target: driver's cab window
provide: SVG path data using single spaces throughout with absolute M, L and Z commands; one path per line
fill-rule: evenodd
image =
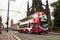
M 41 23 L 41 27 L 44 28 L 48 27 L 48 22 L 46 21 L 40 21 Z

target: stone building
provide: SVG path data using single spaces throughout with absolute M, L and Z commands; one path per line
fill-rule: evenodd
M 17 30 L 17 27 L 18 23 L 14 24 L 13 22 L 13 18 L 11 21 L 10 29 L 15 30 Z
M 42 6 L 43 4 L 41 0 L 32 0 L 32 5 L 29 9 L 29 1 L 27 4 L 27 16 L 29 16 L 33 14 L 38 11 L 39 11 L 43 12 L 44 10 L 44 8 Z M 31 9 L 31 10 L 30 11 L 30 9 Z

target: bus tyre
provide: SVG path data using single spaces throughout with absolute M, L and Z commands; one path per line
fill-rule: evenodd
M 42 35 L 40 34 L 42 33 L 38 32 L 39 35 Z
M 28 32 L 23 32 L 26 33 Z
M 30 30 L 30 33 L 32 33 L 32 30 Z
M 43 34 L 47 34 L 49 32 L 45 31 L 47 32 L 43 32 Z
M 44 33 L 47 34 L 49 32 L 47 31 Z

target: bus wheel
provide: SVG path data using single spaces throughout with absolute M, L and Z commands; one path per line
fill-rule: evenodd
M 43 32 L 43 34 L 47 34 L 49 32 L 45 31 L 47 32 Z
M 47 31 L 44 33 L 47 34 L 49 32 Z
M 38 32 L 39 35 L 42 35 L 40 34 L 42 33 Z
M 28 32 L 23 32 L 26 33 Z
M 31 33 L 33 33 L 31 29 L 30 32 Z

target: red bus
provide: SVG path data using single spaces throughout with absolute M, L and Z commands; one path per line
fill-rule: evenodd
M 29 23 L 29 26 L 31 27 L 27 28 L 20 28 L 19 32 L 20 30 L 20 32 L 31 33 L 39 33 L 37 34 L 43 33 L 47 33 L 49 28 L 48 25 L 46 14 L 42 12 L 38 12 L 36 13 L 37 15 L 38 16 L 32 19 L 33 21 Z

